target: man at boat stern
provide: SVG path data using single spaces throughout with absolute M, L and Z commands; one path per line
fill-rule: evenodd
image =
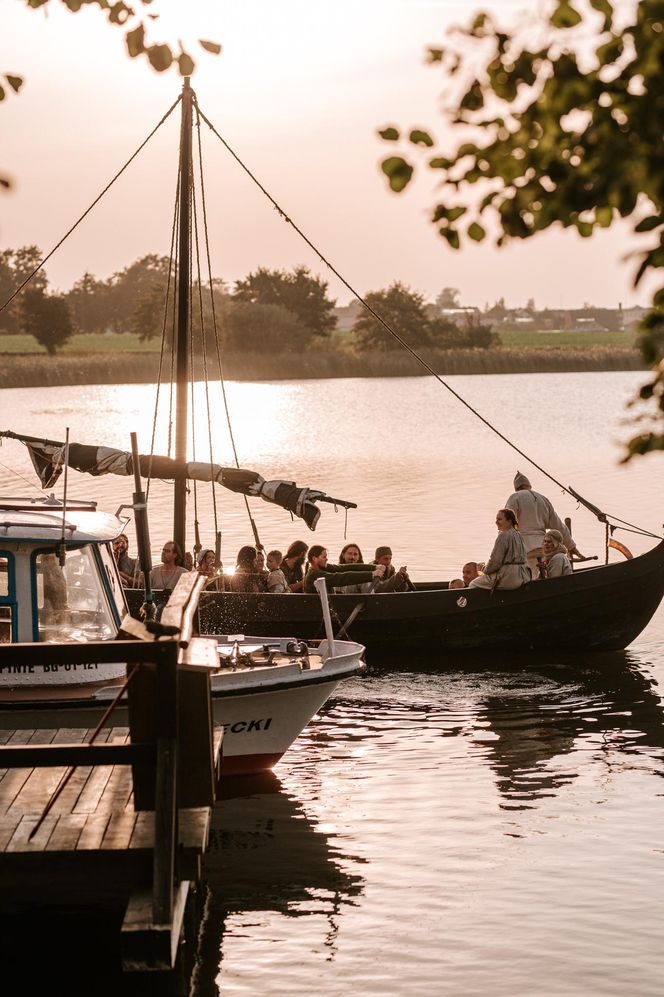
M 542 542 L 547 529 L 556 529 L 562 534 L 562 541 L 570 556 L 574 554 L 579 558 L 583 557 L 576 545 L 568 528 L 558 515 L 549 499 L 534 490 L 528 478 L 518 470 L 514 479 L 514 492 L 505 503 L 505 508 L 510 509 L 516 515 L 519 531 L 523 538 L 526 551 L 528 565 L 533 579 L 539 579 L 538 562 L 542 556 Z

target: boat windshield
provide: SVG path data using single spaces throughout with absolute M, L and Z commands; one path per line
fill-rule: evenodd
M 92 547 L 88 545 L 67 552 L 65 563 L 62 568 L 55 552 L 41 552 L 36 555 L 34 580 L 36 600 L 38 640 L 44 642 L 99 640 L 113 638 L 117 632 L 104 591 Z

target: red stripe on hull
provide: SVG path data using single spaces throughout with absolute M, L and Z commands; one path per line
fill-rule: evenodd
M 247 775 L 251 775 L 270 770 L 274 767 L 281 758 L 283 753 L 273 753 L 269 754 L 255 754 L 222 756 L 221 774 L 226 776 Z

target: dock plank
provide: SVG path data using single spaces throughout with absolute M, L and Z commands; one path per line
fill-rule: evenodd
M 48 852 L 63 851 L 69 852 L 75 850 L 83 829 L 85 822 L 85 816 L 66 814 L 59 817 L 47 842 L 45 850 Z

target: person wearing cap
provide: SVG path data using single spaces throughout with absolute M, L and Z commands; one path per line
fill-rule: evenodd
M 555 529 L 546 530 L 542 544 L 543 557 L 542 559 L 546 566 L 546 578 L 559 577 L 572 574 L 572 567 L 567 552 L 566 548 L 563 544 L 563 540 L 561 532 Z
M 374 587 L 373 591 L 377 593 L 404 591 L 412 587 L 407 571 L 407 566 L 403 566 L 396 570 L 392 564 L 392 551 L 390 547 L 384 545 L 376 548 L 374 562 L 378 565 L 382 565 L 385 569 L 385 573 L 382 580 L 378 581 Z
M 329 590 L 333 588 L 340 587 L 354 583 L 370 582 L 384 577 L 385 569 L 383 565 L 378 565 L 358 563 L 337 565 L 338 564 L 328 564 L 328 557 L 327 550 L 321 545 L 312 545 L 309 549 L 308 557 L 309 567 L 304 579 L 304 593 L 317 593 L 314 583 L 319 577 L 324 577 Z
M 530 567 L 533 579 L 539 579 L 537 563 L 542 557 L 542 544 L 546 529 L 555 529 L 561 534 L 562 540 L 570 555 L 575 554 L 582 557 L 567 527 L 558 515 L 549 499 L 534 490 L 528 478 L 518 471 L 514 479 L 514 493 L 506 500 L 505 507 L 515 513 L 525 545 L 528 566 Z

